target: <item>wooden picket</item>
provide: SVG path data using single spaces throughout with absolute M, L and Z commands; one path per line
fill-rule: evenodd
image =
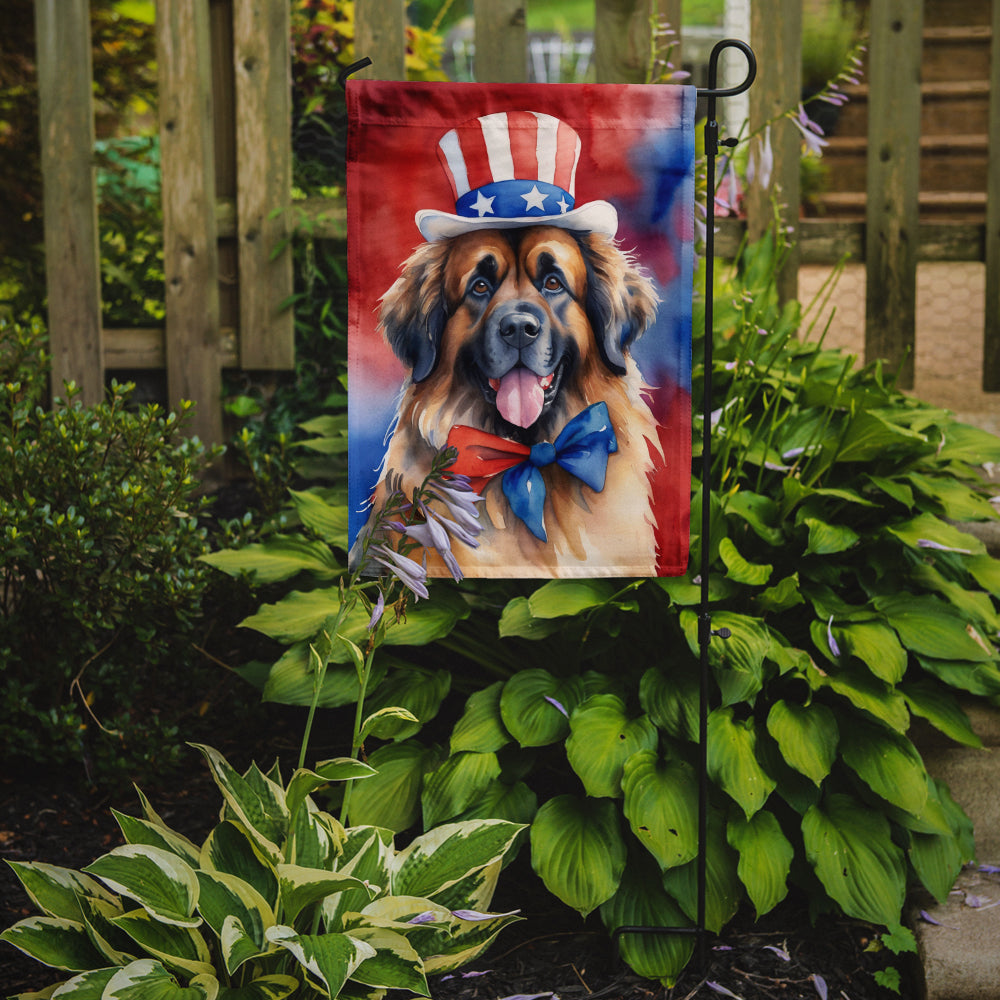
M 54 389 L 72 378 L 88 402 L 101 398 L 106 370 L 166 368 L 170 404 L 187 397 L 198 402 L 196 432 L 207 441 L 222 441 L 221 374 L 224 368 L 273 371 L 293 367 L 293 315 L 284 306 L 293 289 L 290 250 L 291 190 L 289 0 L 157 0 L 167 319 L 165 329 L 101 330 L 87 0 L 35 0 L 44 184 L 50 332 Z M 903 380 L 913 379 L 916 263 L 923 260 L 985 260 L 987 270 L 983 388 L 1000 392 L 1000 147 L 1000 0 L 992 3 L 992 31 L 987 222 L 932 222 L 918 218 L 921 12 L 928 0 L 870 0 L 867 168 L 867 214 L 864 221 L 785 218 L 796 237 L 795 254 L 781 277 L 782 295 L 794 296 L 798 263 L 836 262 L 846 253 L 867 265 L 867 354 L 896 366 L 908 355 Z M 753 0 L 751 32 L 760 67 L 750 102 L 751 130 L 798 101 L 802 0 Z M 594 60 L 598 83 L 641 82 L 647 74 L 650 18 L 681 24 L 682 0 L 595 0 Z M 477 79 L 501 83 L 527 80 L 526 0 L 474 0 Z M 773 218 L 772 200 L 798 205 L 798 132 L 784 119 L 772 129 L 776 168 L 767 190 L 750 189 L 746 220 L 722 219 L 715 250 L 731 254 L 745 231 L 758 235 Z M 405 78 L 405 0 L 356 0 L 355 51 L 374 60 L 363 75 L 381 79 Z M 312 200 L 296 206 L 295 216 L 310 219 L 313 236 L 344 238 L 343 200 Z

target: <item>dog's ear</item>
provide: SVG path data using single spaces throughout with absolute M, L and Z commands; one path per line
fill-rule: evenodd
M 596 234 L 589 234 L 581 241 L 587 265 L 588 288 L 585 307 L 603 359 L 608 368 L 620 375 L 626 372 L 626 355 L 631 344 L 653 324 L 659 299 L 650 280 L 640 269 L 631 255 L 619 249 L 610 238 Z
M 402 274 L 382 297 L 379 313 L 379 324 L 393 352 L 411 370 L 413 382 L 421 382 L 431 373 L 437 361 L 439 345 L 448 317 L 448 311 L 444 293 L 444 271 L 448 253 L 447 243 L 438 242 L 421 245 L 403 265 Z

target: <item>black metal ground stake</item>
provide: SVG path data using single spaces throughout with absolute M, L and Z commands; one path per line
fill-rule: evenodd
M 698 96 L 707 98 L 707 117 L 704 133 L 707 173 L 705 254 L 706 258 L 704 342 L 704 370 L 700 587 L 700 601 L 698 634 L 700 654 L 699 741 L 699 787 L 698 820 L 699 849 L 697 861 L 697 918 L 695 927 L 622 926 L 613 932 L 616 943 L 622 934 L 696 934 L 698 962 L 702 972 L 706 967 L 706 926 L 708 777 L 707 772 L 707 725 L 709 690 L 709 648 L 712 637 L 728 638 L 729 629 L 712 630 L 709 607 L 710 521 L 711 432 L 715 202 L 715 162 L 721 145 L 734 146 L 738 140 L 731 138 L 720 141 L 716 110 L 716 98 L 735 96 L 748 90 L 756 77 L 756 58 L 748 43 L 735 39 L 723 39 L 715 45 L 710 56 L 708 72 L 708 88 L 697 90 Z M 717 89 L 718 60 L 725 48 L 736 48 L 744 52 L 748 65 L 747 76 L 740 85 L 730 88 Z

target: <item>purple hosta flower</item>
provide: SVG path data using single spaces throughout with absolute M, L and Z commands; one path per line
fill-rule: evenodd
M 375 629 L 382 617 L 385 607 L 384 594 L 379 589 L 378 597 L 366 629 L 370 632 Z
M 968 549 L 953 547 L 928 539 L 921 538 L 916 541 L 918 547 L 962 554 L 972 555 L 972 551 Z
M 988 874 L 1000 874 L 1000 866 L 988 864 L 978 865 L 978 871 Z
M 800 132 L 802 136 L 808 151 L 818 156 L 822 156 L 822 149 L 829 143 L 822 137 L 824 134 L 822 128 L 809 117 L 801 103 L 800 102 L 797 114 L 791 116 L 792 122 Z
M 945 925 L 932 916 L 927 910 L 920 910 L 919 913 L 920 918 L 925 922 L 934 926 L 943 927 L 947 929 L 957 930 L 957 928 L 950 925 Z
M 432 911 L 424 911 L 407 921 L 408 924 L 415 925 L 419 925 L 427 923 L 435 922 L 437 918 L 435 913 Z
M 750 184 L 757 182 L 763 190 L 769 189 L 774 165 L 774 156 L 771 141 L 771 126 L 767 125 L 762 136 L 757 137 L 757 141 L 751 145 L 747 169 L 747 179 Z
M 447 532 L 441 524 L 434 516 L 428 512 L 427 521 L 406 525 L 404 530 L 406 537 L 413 540 L 426 549 L 436 551 L 447 567 L 449 572 L 456 581 L 463 580 L 463 574 L 451 549 L 450 540 Z
M 832 613 L 828 620 L 827 635 L 829 648 L 833 656 L 837 658 L 841 657 L 841 650 L 833 634 L 832 629 L 833 616 Z
M 785 962 L 790 962 L 790 954 L 785 948 L 772 945 L 765 945 L 763 950 L 768 950 L 772 952 Z
M 454 522 L 474 537 L 481 531 L 476 506 L 483 498 L 470 488 L 468 477 L 453 475 L 447 481 L 437 480 L 427 488 L 428 495 L 441 501 L 445 506 Z
M 426 585 L 426 567 L 406 556 L 394 551 L 385 545 L 372 545 L 369 550 L 371 557 L 385 569 L 394 575 L 409 589 L 418 597 L 428 598 L 429 594 Z
M 739 181 L 732 158 L 729 157 L 722 185 L 715 195 L 715 203 L 717 210 L 729 214 L 737 214 L 742 194 L 740 190 Z
M 566 709 L 558 700 L 551 696 L 545 695 L 543 699 L 552 705 L 563 715 L 568 718 L 569 714 Z
M 462 920 L 473 922 L 478 922 L 490 920 L 500 917 L 514 916 L 520 913 L 520 910 L 509 911 L 505 913 L 489 913 L 465 909 L 459 909 L 457 910 L 451 910 L 452 915 Z
M 494 970 L 486 970 L 482 971 L 470 971 L 453 974 L 448 974 L 441 977 L 440 982 L 444 982 L 450 980 L 458 978 L 463 979 L 468 979 L 482 977 L 490 974 Z
M 821 1000 L 827 1000 L 828 996 L 828 988 L 824 978 L 817 974 L 813 974 L 810 978 L 812 979 L 814 987 Z
M 732 998 L 735 1000 L 742 1000 L 742 998 L 724 986 L 714 981 L 706 981 L 705 985 L 714 992 Z
M 559 1000 L 558 996 L 553 991 L 533 994 L 522 994 L 510 995 L 499 999 L 501 1000 Z

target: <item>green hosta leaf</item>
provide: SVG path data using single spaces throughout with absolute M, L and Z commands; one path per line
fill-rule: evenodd
M 585 916 L 611 897 L 617 890 L 626 864 L 626 847 L 622 838 L 615 804 L 605 799 L 580 799 L 567 794 L 547 800 L 538 811 L 530 832 L 532 865 L 550 892 Z
M 154 918 L 165 923 L 182 927 L 195 927 L 202 921 L 195 913 L 199 892 L 198 880 L 191 866 L 171 852 L 142 844 L 128 844 L 114 849 L 88 866 L 85 871 L 98 877 L 113 891 L 136 901 Z
M 426 776 L 421 800 L 425 828 L 429 828 L 456 817 L 471 805 L 500 774 L 501 770 L 495 753 L 464 752 L 451 755 L 438 769 Z
M 600 914 L 605 927 L 612 933 L 620 927 L 650 926 L 655 927 L 687 927 L 691 923 L 675 901 L 663 889 L 654 866 L 637 857 L 630 858 L 618 889 L 612 897 L 600 906 Z M 668 987 L 672 986 L 689 961 L 694 949 L 694 935 L 668 934 L 625 933 L 619 939 L 620 955 L 638 975 L 659 981 Z
M 1000 670 L 995 664 L 987 662 L 975 663 L 968 661 L 952 661 L 935 659 L 931 657 L 918 656 L 917 659 L 923 670 L 950 686 L 976 695 L 987 696 L 1000 695 Z
M 750 586 L 762 586 L 767 583 L 773 570 L 773 564 L 756 564 L 748 562 L 740 553 L 730 538 L 724 536 L 719 543 L 719 555 L 727 569 L 727 576 L 736 582 Z
M 784 540 L 779 508 L 772 498 L 745 490 L 741 490 L 726 498 L 726 514 L 738 517 L 751 527 L 758 537 L 771 546 L 780 546 Z
M 963 745 L 976 748 L 981 747 L 983 742 L 973 729 L 969 718 L 951 691 L 930 680 L 906 682 L 900 689 L 911 712 L 925 719 L 950 738 Z
M 764 590 L 754 598 L 757 607 L 764 613 L 770 612 L 776 613 L 784 611 L 803 603 L 805 600 L 800 591 L 799 575 L 797 572 L 789 576 L 785 577 L 773 586 Z
M 871 460 L 879 457 L 891 448 L 926 444 L 926 438 L 920 434 L 888 421 L 870 410 L 863 410 L 854 417 L 842 440 L 836 458 L 838 462 L 862 462 Z
M 729 707 L 712 710 L 708 720 L 707 764 L 709 776 L 717 785 L 739 804 L 748 819 L 761 808 L 776 784 L 758 763 L 756 753 L 757 738 L 753 718 L 738 721 L 733 718 L 733 709 Z
M 848 916 L 888 926 L 899 923 L 905 892 L 905 867 L 902 852 L 892 841 L 889 823 L 882 814 L 843 794 L 832 794 L 822 803 L 810 808 L 803 819 L 802 828 L 807 858 L 827 892 L 841 907 Z
M 144 910 L 138 909 L 113 918 L 112 923 L 123 931 L 147 952 L 172 969 L 178 969 L 189 975 L 208 975 L 213 973 L 210 953 L 203 937 L 199 932 L 191 928 L 162 923 L 152 917 Z
M 209 872 L 219 872 L 234 876 L 250 885 L 273 907 L 277 905 L 277 876 L 271 863 L 255 844 L 243 825 L 229 821 L 223 821 L 211 832 L 202 847 L 199 868 Z
M 976 466 L 988 461 L 995 462 L 1000 461 L 997 435 L 983 429 L 954 421 L 949 421 L 937 457 L 942 462 L 957 461 Z
M 808 517 L 803 519 L 808 529 L 808 542 L 805 555 L 827 555 L 836 554 L 847 550 L 856 544 L 860 536 L 852 529 L 845 525 L 834 525 L 815 518 Z
M 264 930 L 276 922 L 271 906 L 251 885 L 233 876 L 222 873 L 199 871 L 198 876 L 200 886 L 199 911 L 208 924 L 224 944 L 224 951 L 228 972 L 232 975 L 243 961 L 255 956 L 265 950 Z M 238 922 L 238 929 L 230 928 L 227 935 L 223 932 L 228 920 Z M 241 945 L 241 953 L 235 950 L 232 943 L 234 937 Z M 247 949 L 241 943 L 248 939 L 250 944 L 250 954 L 245 954 Z
M 347 549 L 348 515 L 348 507 L 342 504 L 337 505 L 328 503 L 321 495 L 314 491 L 304 491 L 288 490 L 296 512 L 304 525 L 326 542 L 336 545 L 343 549 Z
M 529 610 L 534 618 L 548 619 L 576 615 L 593 608 L 602 606 L 614 596 L 616 589 L 611 582 L 598 579 L 589 580 L 557 579 L 545 583 L 528 598 Z
M 94 947 L 83 924 L 65 918 L 34 916 L 20 921 L 0 933 L 0 940 L 7 942 L 43 964 L 59 969 L 75 972 L 102 967 L 106 962 Z
M 622 784 L 624 795 L 624 813 L 635 836 L 656 860 L 662 870 L 688 863 L 698 852 L 697 782 L 690 766 L 678 760 L 661 761 L 653 750 L 645 750 L 635 754 L 625 762 Z
M 198 975 L 185 987 L 180 986 L 174 977 L 156 960 L 141 959 L 117 971 L 108 982 L 102 995 L 102 1000 L 216 1000 L 219 994 L 219 982 L 210 974 Z
M 468 697 L 463 715 L 454 726 L 450 743 L 451 752 L 470 751 L 485 753 L 496 751 L 510 742 L 511 738 L 503 724 L 500 709 L 500 697 L 503 686 L 503 681 L 498 681 Z
M 512 845 L 522 827 L 502 820 L 478 820 L 443 825 L 418 836 L 402 851 L 396 855 L 392 877 L 392 893 L 419 896 L 433 899 L 451 886 L 477 871 L 500 861 Z
M 737 872 L 755 908 L 758 919 L 779 903 L 788 894 L 787 880 L 795 850 L 784 834 L 775 816 L 766 810 L 761 810 L 748 820 L 739 816 L 730 821 L 727 828 L 727 841 L 739 854 Z
M 732 918 L 744 896 L 744 890 L 737 873 L 737 856 L 726 841 L 726 829 L 723 817 L 714 811 L 708 817 L 706 853 L 706 891 L 705 926 L 714 933 L 719 933 L 724 925 Z M 692 920 L 697 920 L 698 900 L 698 859 L 668 870 L 662 876 L 664 888 L 679 904 L 686 915 Z
M 48 916 L 59 917 L 78 922 L 84 917 L 78 897 L 89 896 L 113 903 L 116 899 L 97 880 L 74 870 L 38 862 L 7 861 L 35 906 Z
M 823 674 L 813 666 L 807 673 L 807 678 L 814 689 L 825 687 L 846 699 L 856 707 L 862 709 L 899 732 L 905 732 L 909 724 L 909 714 L 901 694 L 883 682 L 872 676 L 869 671 L 850 667 L 842 667 L 829 674 Z
M 579 677 L 560 679 L 541 669 L 529 669 L 517 673 L 505 683 L 500 700 L 501 715 L 504 726 L 522 746 L 544 746 L 563 739 L 569 731 L 569 716 L 583 698 L 583 685 Z
M 723 703 L 728 706 L 742 701 L 751 701 L 763 685 L 763 665 L 771 646 L 770 634 L 762 622 L 749 616 L 727 612 L 717 612 L 712 615 L 712 628 L 716 631 L 725 628 L 731 632 L 729 638 L 713 637 L 709 645 L 708 658 L 723 695 Z M 698 616 L 693 612 L 684 610 L 679 618 L 693 656 L 700 656 L 698 636 Z
M 929 513 L 923 513 L 903 523 L 888 526 L 886 530 L 898 538 L 906 545 L 915 549 L 925 548 L 927 542 L 943 548 L 975 555 L 985 554 L 986 549 L 984 543 L 970 534 L 966 533 Z
M 964 559 L 964 565 L 979 585 L 994 596 L 1000 596 L 1000 560 L 988 555 L 981 555 Z
M 778 744 L 783 758 L 791 767 L 810 778 L 817 787 L 830 772 L 836 757 L 839 733 L 834 713 L 826 706 L 816 702 L 804 706 L 778 699 L 773 705 L 768 715 L 767 726 L 768 731 Z
M 543 639 L 559 631 L 564 625 L 557 620 L 543 619 L 533 617 L 527 597 L 516 597 L 509 601 L 502 612 L 499 624 L 499 634 L 500 638 L 517 637 L 533 640 Z
M 885 477 L 869 475 L 865 477 L 870 483 L 883 492 L 896 502 L 908 509 L 912 509 L 914 502 L 913 490 L 903 482 Z
M 537 811 L 538 806 L 536 794 L 523 782 L 508 784 L 501 779 L 490 783 L 472 803 L 456 819 L 463 820 L 495 818 L 526 825 L 531 823 Z
M 651 667 L 643 675 L 640 682 L 639 695 L 640 705 L 657 726 L 676 739 L 692 741 L 697 741 L 699 729 L 699 679 L 695 671 L 676 664 L 669 673 L 658 667 Z
M 955 478 L 946 476 L 927 476 L 917 473 L 909 473 L 906 478 L 914 485 L 919 492 L 939 505 L 943 516 L 952 521 L 994 520 L 996 513 L 986 498 Z
M 351 936 L 372 946 L 375 950 L 375 955 L 365 960 L 351 975 L 352 980 L 373 987 L 388 989 L 403 989 L 422 996 L 430 996 L 421 957 L 403 935 L 385 928 L 360 926 L 351 930 Z
M 381 725 L 380 738 L 406 739 L 416 734 L 422 725 L 435 717 L 444 698 L 450 689 L 451 675 L 448 671 L 411 668 L 394 670 L 373 692 L 366 702 L 366 708 L 372 712 L 387 708 L 401 708 L 410 712 L 418 721 L 397 720 L 393 723 L 385 722 Z
M 280 863 L 277 867 L 281 897 L 283 917 L 293 922 L 304 908 L 329 896 L 350 889 L 358 889 L 367 890 L 362 881 L 352 876 L 338 872 L 321 870 Z
M 365 740 L 370 736 L 385 740 L 391 739 L 398 735 L 401 739 L 418 731 L 422 724 L 420 719 L 406 708 L 395 706 L 379 709 L 365 718 L 359 733 L 360 740 Z
M 919 815 L 927 799 L 927 774 L 919 754 L 907 737 L 855 718 L 851 720 L 849 737 L 841 742 L 840 753 L 850 768 L 878 795 L 907 812 Z
M 682 577 L 661 577 L 653 579 L 653 583 L 668 595 L 672 604 L 682 607 L 698 605 L 701 600 L 701 583 L 694 583 L 690 575 Z M 723 601 L 738 591 L 739 587 L 735 582 L 720 574 L 711 574 L 708 581 L 709 600 L 713 602 Z
M 326 542 L 311 541 L 298 536 L 272 535 L 264 543 L 252 543 L 238 549 L 216 551 L 199 557 L 203 561 L 232 576 L 249 575 L 255 584 L 268 584 L 289 579 L 304 571 L 321 580 L 328 580 L 341 575 L 346 569 L 339 564 Z
M 856 657 L 866 664 L 873 675 L 891 685 L 897 684 L 906 672 L 907 654 L 893 630 L 877 622 L 861 622 L 847 624 L 833 627 L 833 633 L 842 651 Z
M 581 780 L 588 795 L 596 797 L 620 798 L 623 766 L 628 758 L 638 750 L 654 750 L 658 741 L 658 733 L 655 725 L 646 715 L 630 720 L 626 715 L 624 702 L 615 695 L 593 695 L 575 709 L 570 720 L 571 733 L 566 742 L 566 753 L 569 764 Z
M 920 586 L 913 588 L 932 591 L 939 595 L 956 610 L 991 634 L 996 635 L 1000 630 L 1000 620 L 991 595 L 982 591 L 970 589 L 967 585 L 958 583 L 948 579 L 931 564 L 925 562 L 913 568 L 911 579 Z
M 370 825 L 400 832 L 413 825 L 420 816 L 420 797 L 425 773 L 437 765 L 439 758 L 436 751 L 425 747 L 415 741 L 406 741 L 381 747 L 369 756 L 369 762 L 378 774 L 352 788 L 350 803 L 350 818 L 352 825 Z
M 909 858 L 912 865 L 925 888 L 942 904 L 946 902 L 964 862 L 963 854 L 956 837 L 952 834 L 928 834 L 915 832 L 910 834 Z
M 238 987 L 223 988 L 219 994 L 218 1000 L 284 1000 L 293 994 L 300 984 L 299 980 L 287 975 L 274 974 L 260 977 L 245 985 Z
M 194 744 L 206 757 L 215 780 L 228 806 L 249 832 L 268 859 L 275 863 L 281 855 L 278 847 L 287 832 L 288 815 L 283 788 L 266 778 L 255 782 L 238 774 L 218 752 L 207 746 Z
M 321 984 L 331 996 L 338 996 L 341 989 L 363 961 L 375 957 L 377 951 L 370 945 L 347 934 L 337 933 L 318 935 L 299 935 L 289 926 L 278 925 L 267 930 L 267 937 L 270 942 L 289 951 L 314 980 Z
M 171 852 L 193 867 L 197 865 L 200 851 L 198 847 L 187 838 L 161 824 L 129 816 L 112 809 L 113 814 L 127 842 L 131 844 L 143 844 L 155 847 Z
M 263 684 L 262 700 L 281 704 L 309 706 L 317 696 L 315 691 L 316 677 L 310 657 L 310 645 L 306 642 L 299 642 L 289 647 L 271 667 Z M 316 707 L 335 708 L 356 702 L 359 694 L 359 684 L 357 674 L 353 666 L 340 666 L 330 663 L 323 676 Z M 384 678 L 386 668 L 384 656 L 376 659 L 368 685 L 375 686 Z M 343 649 L 343 644 L 338 644 L 338 648 Z
M 968 660 L 974 662 L 982 662 L 996 658 L 995 651 L 971 623 L 949 606 L 932 596 L 886 595 L 874 599 L 875 607 L 884 614 L 889 623 L 897 632 L 904 646 L 918 654 L 944 660 Z

